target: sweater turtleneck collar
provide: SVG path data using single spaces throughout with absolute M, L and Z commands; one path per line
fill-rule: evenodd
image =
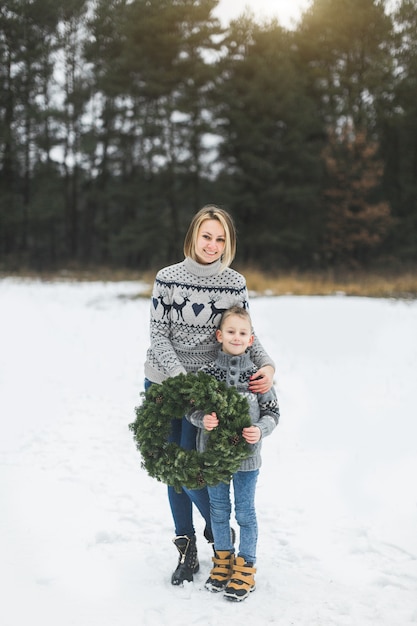
M 189 257 L 186 257 L 184 261 L 184 265 L 187 270 L 192 274 L 199 277 L 208 277 L 216 275 L 220 273 L 221 267 L 221 259 L 209 264 L 201 264 L 195 261 Z
M 249 351 L 245 351 L 242 355 L 231 355 L 227 354 L 220 348 L 216 360 L 216 361 L 219 366 L 226 369 L 232 364 L 239 368 L 240 372 L 249 369 L 253 364 L 250 355 Z

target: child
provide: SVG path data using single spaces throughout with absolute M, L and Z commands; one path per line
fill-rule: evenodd
M 255 394 L 249 391 L 249 380 L 257 368 L 251 360 L 248 349 L 255 340 L 248 310 L 234 305 L 223 313 L 216 336 L 221 348 L 215 361 L 200 369 L 231 386 L 235 386 L 248 400 L 252 425 L 243 429 L 242 434 L 247 443 L 251 444 L 251 452 L 249 457 L 243 461 L 239 469 L 232 477 L 236 520 L 240 528 L 239 554 L 235 556 L 231 536 L 230 519 L 231 513 L 230 484 L 221 483 L 208 488 L 214 547 L 213 567 L 205 586 L 209 591 L 216 592 L 224 591 L 224 596 L 231 601 L 243 601 L 255 588 L 255 575 L 256 549 L 258 532 L 255 505 L 255 489 L 261 463 L 261 443 L 263 438 L 271 433 L 278 423 L 280 414 L 276 394 L 273 386 L 268 392 Z M 200 453 L 204 451 L 210 431 L 219 425 L 218 416 L 214 413 L 204 415 L 203 411 L 197 409 L 187 416 L 190 422 L 198 427 L 197 448 Z

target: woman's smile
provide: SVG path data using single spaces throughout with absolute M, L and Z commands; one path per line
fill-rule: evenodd
M 209 220 L 204 220 L 199 229 L 195 246 L 195 250 L 197 259 L 200 263 L 205 264 L 211 263 L 221 258 L 225 248 L 225 232 L 223 227 L 218 220 Z

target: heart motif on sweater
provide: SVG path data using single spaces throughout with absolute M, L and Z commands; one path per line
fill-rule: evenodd
M 194 312 L 196 317 L 199 315 L 204 308 L 204 304 L 200 304 L 194 303 L 192 306 Z

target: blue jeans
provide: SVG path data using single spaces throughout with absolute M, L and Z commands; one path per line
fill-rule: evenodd
M 210 506 L 207 488 L 195 489 L 189 489 L 184 486 L 179 494 L 173 487 L 168 486 L 168 497 L 174 523 L 176 536 L 186 535 L 191 536 L 195 535 L 195 530 L 193 522 L 193 514 L 192 505 L 195 505 L 204 519 L 206 524 L 207 531 L 211 534 Z M 173 419 L 171 423 L 171 432 L 169 436 L 169 441 L 175 443 L 184 449 L 191 450 L 196 448 L 196 438 L 197 428 L 190 423 L 184 416 L 182 419 Z M 152 382 L 145 378 L 145 390 L 149 388 Z
M 232 478 L 234 494 L 235 516 L 240 529 L 240 539 L 238 555 L 244 558 L 246 562 L 256 563 L 256 551 L 258 535 L 258 530 L 255 506 L 255 493 L 259 470 L 251 471 L 237 471 Z M 226 484 L 222 482 L 208 488 L 210 503 L 210 509 L 214 539 L 215 551 L 224 550 L 235 552 L 231 540 L 230 519 L 231 513 L 230 483 Z

